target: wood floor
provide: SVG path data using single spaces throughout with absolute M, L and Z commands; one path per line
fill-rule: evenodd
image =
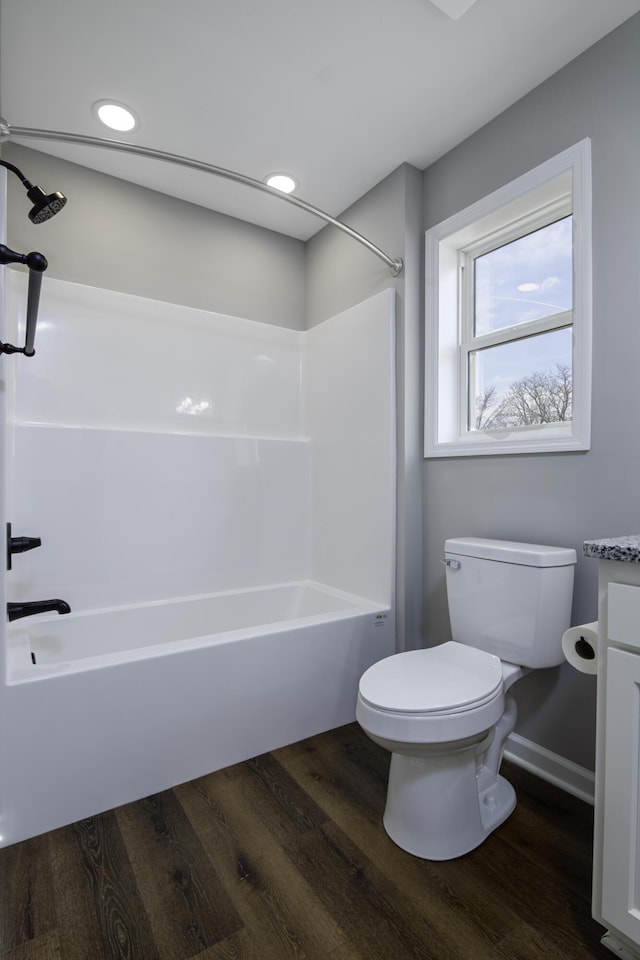
M 177 788 L 0 851 L 0 958 L 15 960 L 287 960 L 579 960 L 613 956 L 598 943 L 602 930 L 590 919 L 591 807 L 512 766 L 506 770 L 520 797 L 515 814 L 476 851 L 456 861 L 433 863 L 417 860 L 392 844 L 381 826 L 389 758 L 353 724 L 216 773 Z

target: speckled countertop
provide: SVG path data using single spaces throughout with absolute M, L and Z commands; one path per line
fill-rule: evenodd
M 585 541 L 583 551 L 585 556 L 601 559 L 640 563 L 640 535 L 609 538 Z

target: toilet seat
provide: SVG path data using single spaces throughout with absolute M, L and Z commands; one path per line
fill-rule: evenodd
M 361 678 L 359 690 L 363 699 L 377 709 L 401 713 L 421 714 L 448 713 L 475 708 L 491 700 L 502 685 L 503 678 L 501 662 L 496 655 L 451 641 L 436 647 L 411 651 L 391 656 L 372 665 Z
M 460 740 L 483 733 L 496 723 L 504 711 L 504 690 L 502 664 L 498 657 L 472 647 L 450 641 L 436 647 L 397 654 L 374 664 L 363 675 L 360 681 L 356 714 L 358 721 L 368 733 L 386 740 L 396 740 L 407 743 L 437 743 Z

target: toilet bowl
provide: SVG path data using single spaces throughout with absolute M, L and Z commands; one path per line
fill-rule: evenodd
M 396 654 L 370 666 L 360 680 L 355 719 L 371 739 L 392 753 L 383 825 L 393 841 L 409 853 L 430 860 L 451 860 L 474 849 L 511 814 L 516 804 L 515 790 L 499 772 L 505 740 L 515 727 L 517 708 L 509 687 L 532 668 L 562 663 L 561 637 L 569 622 L 575 550 L 461 537 L 445 544 L 448 593 L 453 639 L 433 647 Z
M 371 739 L 392 753 L 386 806 L 383 821 L 387 834 L 402 848 L 424 859 L 443 860 L 461 856 L 478 846 L 515 808 L 515 794 L 509 783 L 497 774 L 502 744 L 515 723 L 514 704 L 505 712 L 506 689 L 524 672 L 519 668 L 504 664 L 495 656 L 451 641 L 436 647 L 398 654 L 374 664 L 361 678 L 355 717 Z

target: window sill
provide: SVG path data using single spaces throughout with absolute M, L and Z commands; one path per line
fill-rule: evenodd
M 501 431 L 501 436 L 486 434 L 433 443 L 428 440 L 425 446 L 425 459 L 498 455 L 513 455 L 547 453 L 556 453 L 586 451 L 590 449 L 589 441 L 564 431 L 560 434 L 551 435 L 545 430 L 544 435 L 532 436 L 530 431 L 523 432 L 517 431 Z

